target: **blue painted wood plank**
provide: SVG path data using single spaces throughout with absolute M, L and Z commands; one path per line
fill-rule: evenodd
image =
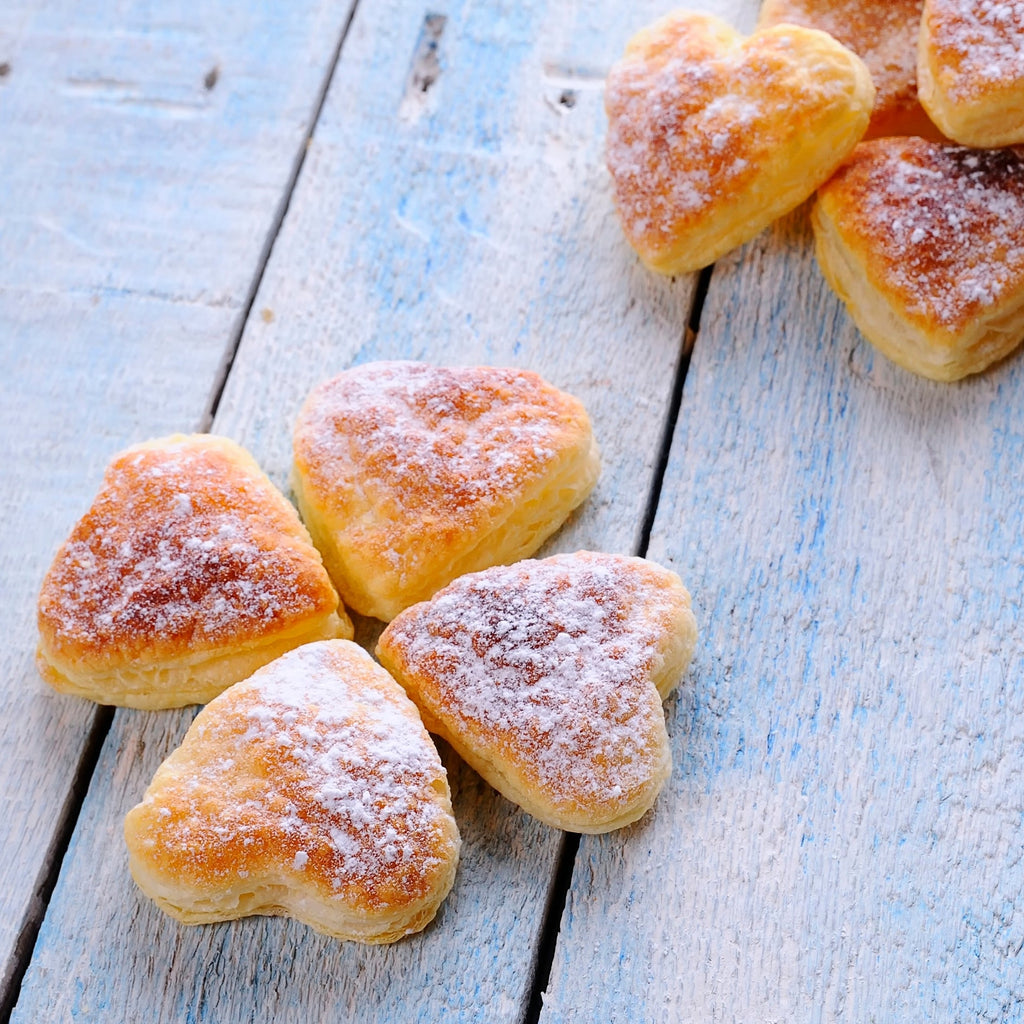
M 651 556 L 675 568 L 692 586 L 702 637 L 690 681 L 670 709 L 676 768 L 667 793 L 626 843 L 584 839 L 541 1021 L 1019 1021 L 1024 1000 L 1021 828 L 1024 815 L 1024 647 L 1021 637 L 1024 447 L 1024 361 L 1018 356 L 980 377 L 955 385 L 936 385 L 895 368 L 859 337 L 816 269 L 805 219 L 798 214 L 715 268 L 651 542 Z
M 346 17 L 345 5 L 324 0 L 252 5 L 133 1 L 119 3 L 6 0 L 0 7 L 0 112 L 4 155 L 0 165 L 0 469 L 0 529 L 7 540 L 0 549 L 0 631 L 6 639 L 0 656 L 1 786 L 4 826 L 0 836 L 0 1004 L 19 967 L 18 935 L 38 912 L 38 892 L 49 870 L 52 844 L 95 713 L 92 704 L 56 695 L 41 683 L 33 665 L 35 600 L 43 574 L 59 543 L 92 499 L 105 463 L 118 448 L 147 437 L 198 427 L 242 314 Z

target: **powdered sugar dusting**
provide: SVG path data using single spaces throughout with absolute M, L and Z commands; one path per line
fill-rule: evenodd
M 289 653 L 216 699 L 200 716 L 177 754 L 173 782 L 156 786 L 144 801 L 157 820 L 150 842 L 187 873 L 191 866 L 222 880 L 252 874 L 294 873 L 340 898 L 354 893 L 374 907 L 425 894 L 440 866 L 456 851 L 444 769 L 409 700 L 394 682 L 355 644 L 339 641 L 306 645 Z
M 616 201 L 627 237 L 653 247 L 670 246 L 681 229 L 707 215 L 726 198 L 737 194 L 760 172 L 782 140 L 794 132 L 814 132 L 807 119 L 849 104 L 852 84 L 820 55 L 810 59 L 798 40 L 785 33 L 755 36 L 745 43 L 737 35 L 728 43 L 709 19 L 687 14 L 666 17 L 651 30 L 653 38 L 631 51 L 611 69 L 606 85 L 605 101 L 609 122 L 606 157 L 614 183 Z
M 897 294 L 910 314 L 938 321 L 954 332 L 1017 289 L 1024 274 L 1024 163 L 1012 150 L 986 151 L 933 144 L 917 139 L 888 139 L 862 145 L 828 188 L 842 194 L 841 230 L 860 237 L 860 243 L 874 254 L 867 270 Z
M 399 653 L 402 667 L 419 680 L 418 695 L 433 716 L 450 725 L 452 733 L 467 731 L 522 767 L 522 771 L 556 800 L 586 804 L 624 797 L 648 784 L 661 756 L 651 736 L 662 720 L 661 700 L 650 680 L 658 646 L 679 615 L 678 592 L 666 585 L 667 572 L 641 560 L 583 552 L 491 569 L 458 579 L 429 603 L 409 610 L 392 623 L 381 642 Z
M 1019 84 L 1024 88 L 1024 0 L 932 0 L 931 13 L 928 21 L 934 58 L 941 70 L 941 79 L 950 98 L 955 101 L 969 100 L 996 85 L 1001 86 Z
M 529 371 L 486 367 L 446 368 L 411 362 L 380 362 L 359 365 L 314 389 L 300 415 L 295 429 L 295 467 L 305 499 L 332 516 L 345 545 L 389 562 L 388 586 L 415 590 L 425 585 L 424 572 L 436 573 L 437 551 L 461 554 L 510 516 L 531 488 L 538 489 L 581 458 L 593 441 L 589 421 L 581 403 Z
M 222 448 L 198 438 L 133 449 L 112 461 L 94 505 L 76 526 L 47 576 L 40 601 L 40 619 L 53 631 L 56 650 L 68 643 L 116 658 L 166 645 L 202 650 L 234 638 L 278 627 L 333 608 L 336 600 L 311 546 L 295 536 L 301 529 L 296 515 L 261 475 L 241 470 Z
M 299 419 L 296 431 L 296 456 L 312 480 L 328 497 L 339 481 L 381 482 L 380 494 L 405 514 L 440 512 L 453 515 L 502 496 L 541 474 L 562 453 L 567 427 L 584 416 L 580 403 L 546 384 L 533 372 L 510 369 L 484 368 L 444 368 L 409 362 L 379 362 L 358 366 L 316 388 Z

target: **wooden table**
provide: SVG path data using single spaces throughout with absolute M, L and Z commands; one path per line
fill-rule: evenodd
M 22 1022 L 536 1021 L 553 1022 L 984 1021 L 1024 1020 L 1024 643 L 1024 358 L 955 386 L 931 384 L 893 367 L 859 337 L 814 265 L 805 214 L 793 215 L 701 276 L 668 282 L 643 271 L 619 234 L 603 159 L 602 78 L 632 32 L 666 9 L 648 0 L 452 0 L 435 8 L 400 0 L 5 0 L 0 9 L 0 351 L 2 503 L 0 963 L 4 964 L 1 1019 Z M 287 486 L 291 422 L 312 384 L 357 362 L 394 357 L 531 367 L 586 402 L 605 453 L 599 488 L 548 549 L 642 552 L 678 571 L 693 592 L 702 635 L 694 665 L 667 710 L 676 768 L 653 812 L 631 829 L 577 842 L 524 816 L 446 752 L 464 846 L 457 886 L 428 931 L 386 949 L 336 942 L 282 918 L 185 929 L 157 911 L 130 882 L 120 822 L 186 728 L 193 712 L 110 711 L 49 691 L 33 668 L 35 594 L 54 551 L 92 499 L 107 459 L 125 445 L 171 432 L 211 429 L 246 444 L 277 483 Z M 706 3 L 741 28 L 753 27 L 757 0 Z

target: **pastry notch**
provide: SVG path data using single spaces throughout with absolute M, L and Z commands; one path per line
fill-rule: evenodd
M 490 784 L 541 821 L 572 832 L 604 833 L 635 821 L 650 808 L 671 771 L 671 758 L 662 704 L 689 664 L 697 638 L 688 592 L 675 574 L 643 559 L 587 551 L 489 569 L 458 579 L 431 600 L 402 612 L 382 633 L 377 656 L 417 703 L 428 729 L 445 739 Z

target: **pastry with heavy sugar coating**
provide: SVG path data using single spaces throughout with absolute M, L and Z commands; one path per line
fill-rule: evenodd
M 453 885 L 460 845 L 445 770 L 413 704 L 394 680 L 355 644 L 345 640 L 314 643 L 291 651 L 217 697 L 197 716 L 181 744 L 158 769 L 141 802 L 128 813 L 124 826 L 132 873 L 141 890 L 163 910 L 186 924 L 208 923 L 259 914 L 291 916 L 328 935 L 370 943 L 389 943 L 427 926 Z
M 301 513 L 345 602 L 358 612 L 387 621 L 408 605 L 424 600 L 460 574 L 532 555 L 592 490 L 601 467 L 588 415 L 580 402 L 529 371 L 486 367 L 444 368 L 406 361 L 359 365 L 314 388 L 299 416 L 294 433 L 295 467 L 293 486 Z
M 541 821 L 573 832 L 600 833 L 628 825 L 650 809 L 671 770 L 671 757 L 662 704 L 690 663 L 697 635 L 689 595 L 676 574 L 644 559 L 582 551 L 490 569 L 458 579 L 431 600 L 402 612 L 382 634 L 376 651 L 382 663 L 409 692 L 430 730 L 445 739 L 491 785 Z
M 696 270 L 757 235 L 762 229 L 812 195 L 856 145 L 867 129 L 876 91 L 863 61 L 824 32 L 788 25 L 764 29 L 745 39 L 717 17 L 676 11 L 634 36 L 607 78 L 605 100 L 608 117 L 607 158 L 617 206 L 626 237 L 647 267 L 668 275 Z
M 764 0 L 758 22 L 760 28 L 786 23 L 825 31 L 864 60 L 871 74 L 876 90 L 875 102 L 865 139 L 895 135 L 916 135 L 941 140 L 941 135 L 921 106 L 917 97 L 917 46 L 924 0 Z
M 99 494 L 57 554 L 43 582 L 38 608 L 40 674 L 55 688 L 103 703 L 143 708 L 168 708 L 206 701 L 287 650 L 313 640 L 352 635 L 352 628 L 318 554 L 293 508 L 244 449 L 228 439 L 207 435 L 178 435 L 138 445 L 116 456 L 107 468 Z
M 862 144 L 843 168 L 819 192 L 812 216 L 818 261 L 827 280 L 844 301 L 859 330 L 888 357 L 909 370 L 936 380 L 950 381 L 981 370 L 1012 351 L 1024 337 L 1024 160 L 1012 150 L 975 150 L 916 139 L 889 138 Z
M 1024 143 L 1024 0 L 925 0 L 918 51 L 918 79 L 921 102 L 935 123 L 951 139 L 968 146 L 992 148 Z

